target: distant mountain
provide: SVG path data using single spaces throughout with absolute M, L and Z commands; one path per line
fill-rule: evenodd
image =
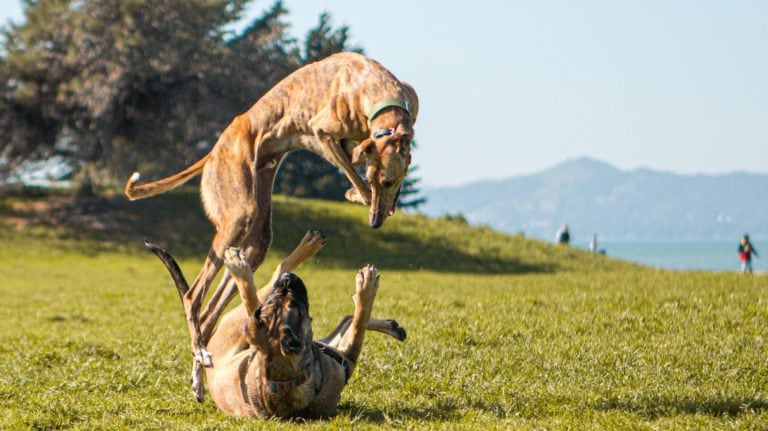
M 456 187 L 423 189 L 428 201 L 422 208 L 428 215 L 463 214 L 471 223 L 484 224 L 506 232 L 518 232 L 552 241 L 558 228 L 566 222 L 579 242 L 586 243 L 593 233 L 607 239 L 738 239 L 745 231 L 758 238 L 768 237 L 768 174 L 738 173 L 719 175 L 682 175 L 645 169 L 624 171 L 591 158 L 579 158 L 566 161 L 538 173 L 494 181 L 482 181 Z

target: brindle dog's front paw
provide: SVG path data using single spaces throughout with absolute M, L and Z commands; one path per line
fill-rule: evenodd
M 350 202 L 354 203 L 358 203 L 364 205 L 369 205 L 370 199 L 366 200 L 366 198 L 362 196 L 358 192 L 355 188 L 349 188 L 345 193 L 345 199 Z
M 250 265 L 247 262 L 244 255 L 240 249 L 235 247 L 230 247 L 225 252 L 224 263 L 232 275 L 241 278 L 245 278 L 251 275 L 251 271 Z

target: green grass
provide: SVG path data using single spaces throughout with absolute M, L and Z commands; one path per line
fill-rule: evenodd
M 356 268 L 369 261 L 379 266 L 382 279 L 373 314 L 398 320 L 409 332 L 404 344 L 374 333 L 368 336 L 358 368 L 343 393 L 338 416 L 330 420 L 299 423 L 238 419 L 220 413 L 208 398 L 203 405 L 193 402 L 187 383 L 191 356 L 179 299 L 163 266 L 139 246 L 142 235 L 172 249 L 190 279 L 199 267 L 211 232 L 198 212 L 181 213 L 174 205 L 193 205 L 194 194 L 183 193 L 154 198 L 138 209 L 112 201 L 112 229 L 49 225 L 44 219 L 21 230 L 3 230 L 0 245 L 0 429 L 374 429 L 379 428 L 470 429 L 768 429 L 767 277 L 722 273 L 657 271 L 515 236 L 511 237 L 452 221 L 399 214 L 377 232 L 365 227 L 365 209 L 348 205 L 276 198 L 274 251 L 256 277 L 265 280 L 279 257 L 297 242 L 307 228 L 320 227 L 329 234 L 328 246 L 298 271 L 308 286 L 316 337 L 327 333 L 341 316 L 351 311 Z M 14 215 L 6 204 L 0 224 Z

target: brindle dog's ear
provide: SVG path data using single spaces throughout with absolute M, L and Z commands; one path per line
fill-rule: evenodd
M 369 152 L 374 146 L 374 141 L 370 139 L 366 139 L 353 149 L 352 158 L 351 163 L 356 164 L 361 163 L 365 154 L 369 153 Z

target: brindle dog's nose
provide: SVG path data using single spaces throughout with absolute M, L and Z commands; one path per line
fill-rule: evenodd
M 369 222 L 369 226 L 372 228 L 377 229 L 382 226 L 384 220 L 380 213 L 378 213 L 371 217 L 371 218 Z

